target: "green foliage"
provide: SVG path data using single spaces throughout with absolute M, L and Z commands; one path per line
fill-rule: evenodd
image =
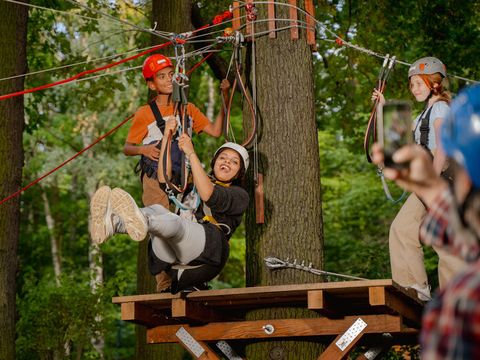
M 22 198 L 21 231 L 19 258 L 17 350 L 19 359 L 45 359 L 63 355 L 66 341 L 72 345 L 71 356 L 82 353 L 83 358 L 98 358 L 89 340 L 100 332 L 105 335 L 105 358 L 133 359 L 134 326 L 120 322 L 119 308 L 110 304 L 110 296 L 135 293 L 137 245 L 124 236 L 117 236 L 101 246 L 105 283 L 94 295 L 89 285 L 88 197 L 101 184 L 123 187 L 140 200 L 140 183 L 132 171 L 138 159 L 125 157 L 121 152 L 130 124 L 126 125 L 59 171 L 25 192 Z M 370 112 L 370 97 L 381 63 L 380 59 L 319 39 L 318 54 L 313 55 L 317 117 L 319 134 L 325 244 L 324 269 L 369 278 L 388 278 L 390 274 L 388 250 L 388 228 L 400 205 L 393 205 L 386 200 L 374 167 L 366 162 L 362 147 L 363 132 Z M 479 46 L 479 1 L 461 2 L 443 0 L 434 2 L 404 1 L 333 1 L 317 2 L 317 20 L 351 42 L 383 54 L 388 53 L 408 62 L 429 54 L 441 57 L 450 72 L 473 78 L 480 77 Z M 24 185 L 47 172 L 112 128 L 147 101 L 147 89 L 138 68 L 90 80 L 80 81 L 26 95 L 27 133 L 24 137 L 25 158 Z M 29 12 L 28 57 L 29 71 L 43 70 L 90 60 L 86 63 L 26 77 L 26 89 L 67 78 L 86 70 L 109 63 L 112 59 L 94 60 L 150 45 L 150 35 L 110 21 L 97 14 L 77 8 L 77 12 L 98 19 L 94 21 L 33 9 Z M 230 258 L 223 272 L 211 285 L 215 288 L 244 286 L 245 230 L 242 225 L 231 239 Z M 149 1 L 124 2 L 88 0 L 88 5 L 149 29 Z M 191 76 L 189 99 L 205 113 L 209 100 L 208 78 L 214 76 L 205 64 Z M 388 98 L 409 98 L 406 82 L 407 67 L 398 64 L 390 79 L 385 93 Z M 223 140 L 200 135 L 194 137 L 195 146 L 206 167 L 212 153 Z M 55 286 L 50 244 L 53 234 L 59 244 L 63 275 L 60 286 Z M 217 14 L 228 8 L 230 2 L 223 1 L 200 1 L 202 16 L 208 23 Z M 242 103 L 237 94 L 232 115 L 232 124 L 239 139 L 242 133 Z M 425 261 L 431 282 L 436 285 L 436 254 L 427 248 Z M 36 0 L 31 3 L 62 10 L 75 8 L 69 2 L 54 0 Z M 47 197 L 55 224 L 52 235 L 47 225 L 42 191 Z M 219 81 L 215 79 L 215 115 L 220 110 Z M 113 70 L 141 65 L 144 59 L 138 59 Z M 453 91 L 465 84 L 461 81 L 452 80 Z M 332 39 L 331 34 L 321 29 L 319 37 Z M 224 51 L 219 54 L 228 62 L 232 53 Z M 402 192 L 392 184 L 396 198 Z M 188 61 L 190 65 L 201 59 L 196 57 Z

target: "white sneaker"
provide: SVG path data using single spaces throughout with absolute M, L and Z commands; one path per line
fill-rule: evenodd
M 111 218 L 111 210 L 110 201 L 111 189 L 107 186 L 101 186 L 92 197 L 90 204 L 90 235 L 93 242 L 97 244 L 103 243 L 107 239 L 114 234 L 113 226 Z
M 119 188 L 114 188 L 111 193 L 110 201 L 113 213 L 119 216 L 122 220 L 126 231 L 133 240 L 138 241 L 142 241 L 147 236 L 148 230 L 147 220 L 140 210 L 131 196 L 125 191 Z

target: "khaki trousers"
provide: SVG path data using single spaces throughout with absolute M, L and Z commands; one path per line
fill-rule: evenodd
M 142 200 L 145 207 L 157 204 L 161 205 L 167 209 L 169 208 L 169 203 L 167 194 L 161 189 L 158 180 L 150 178 L 144 174 L 142 182 L 143 184 L 143 189 Z
M 417 284 L 423 287 L 428 286 L 428 280 L 424 264 L 424 256 L 422 246 L 419 239 L 419 228 L 426 214 L 426 209 L 422 203 L 415 194 L 411 194 L 408 198 L 391 224 L 389 238 L 389 247 L 392 275 L 392 279 L 400 285 L 406 287 Z M 433 246 L 439 257 L 438 270 L 440 288 L 443 288 L 453 276 L 459 272 L 466 264 L 463 260 L 450 254 L 446 250 Z

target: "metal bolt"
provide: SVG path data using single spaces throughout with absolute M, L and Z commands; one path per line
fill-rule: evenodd
M 270 324 L 267 324 L 262 327 L 266 334 L 269 335 L 273 334 L 275 330 L 274 326 Z

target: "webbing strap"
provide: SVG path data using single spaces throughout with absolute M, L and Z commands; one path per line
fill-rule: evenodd
M 419 120 L 420 124 L 420 143 L 423 147 L 428 148 L 429 140 L 429 129 L 430 115 L 433 108 L 433 104 L 428 110 L 424 116 Z
M 394 199 L 390 191 L 387 183 L 383 173 L 382 169 L 379 167 L 377 171 L 377 174 L 381 179 L 384 192 L 388 200 L 392 202 L 394 204 L 396 204 L 402 201 L 406 196 L 407 192 L 403 191 L 402 195 L 397 199 Z
M 162 134 L 164 133 L 165 125 L 165 120 L 164 120 L 157 104 L 155 100 L 154 100 L 150 102 L 149 105 L 154 115 L 156 122 L 157 127 L 158 127 Z

